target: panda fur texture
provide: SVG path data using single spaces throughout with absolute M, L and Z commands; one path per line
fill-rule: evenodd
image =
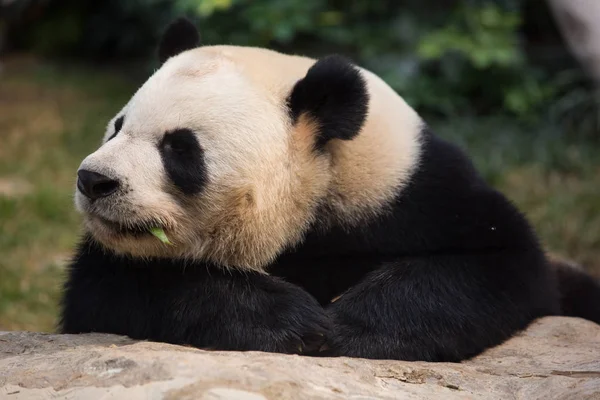
M 62 333 L 104 332 L 127 335 L 131 337 L 219 350 L 254 350 L 312 355 L 459 362 L 503 342 L 538 317 L 549 315 L 576 315 L 600 323 L 600 285 L 581 271 L 547 259 L 529 223 L 507 199 L 486 184 L 460 149 L 434 135 L 413 109 L 377 76 L 336 55 L 317 60 L 256 48 L 228 46 L 200 46 L 198 30 L 184 18 L 173 22 L 162 37 L 158 52 L 162 65 L 109 124 L 103 144 L 80 164 L 75 202 L 84 217 L 85 233 L 70 267 L 62 304 Z M 147 232 L 151 227 L 161 227 L 174 245 L 165 245 Z

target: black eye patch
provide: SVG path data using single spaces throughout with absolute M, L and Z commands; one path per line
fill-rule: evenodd
M 114 128 L 115 132 L 109 137 L 107 141 L 111 140 L 112 139 L 118 134 L 121 129 L 124 122 L 124 116 L 120 116 L 114 123 Z
M 200 146 L 193 131 L 186 129 L 177 129 L 177 130 L 166 132 L 159 145 L 159 149 L 165 170 L 167 174 L 175 186 L 185 194 L 190 195 L 199 193 L 205 185 L 207 178 L 206 168 L 204 158 L 204 152 Z

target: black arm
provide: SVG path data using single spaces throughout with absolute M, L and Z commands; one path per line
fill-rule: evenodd
M 252 272 L 229 271 L 200 264 L 161 260 L 140 261 L 112 255 L 89 239 L 85 239 L 70 269 L 63 302 L 61 329 L 64 333 L 101 332 L 127 335 L 136 339 L 146 339 L 223 350 L 254 350 L 291 353 L 316 350 L 323 343 L 329 330 L 325 312 L 315 299 L 299 287 L 268 275 Z

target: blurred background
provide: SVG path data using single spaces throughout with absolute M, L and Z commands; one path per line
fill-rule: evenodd
M 440 135 L 455 141 L 469 152 L 487 180 L 501 190 L 525 212 L 535 226 L 548 250 L 576 261 L 600 278 L 600 127 L 597 89 L 600 67 L 600 0 L 129 0 L 0 0 L 0 330 L 53 330 L 64 267 L 79 234 L 79 218 L 71 205 L 76 171 L 81 159 L 97 147 L 108 121 L 156 67 L 154 46 L 164 26 L 176 16 L 187 15 L 199 24 L 204 44 L 230 44 L 263 46 L 317 57 L 332 52 L 343 54 L 379 74 L 429 121 Z

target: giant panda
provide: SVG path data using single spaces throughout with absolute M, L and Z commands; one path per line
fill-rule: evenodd
M 104 332 L 207 349 L 291 353 L 313 356 L 344 356 L 365 358 L 457 362 L 468 359 L 516 334 L 541 315 L 573 315 L 600 322 L 600 285 L 582 272 L 550 263 L 526 218 L 501 194 L 486 184 L 461 149 L 435 135 L 417 113 L 379 77 L 336 54 L 316 60 L 259 48 L 228 46 L 201 46 L 195 25 L 181 18 L 166 28 L 158 49 L 161 65 L 110 122 L 101 147 L 84 159 L 77 172 L 76 207 L 84 216 L 84 234 L 70 265 L 64 289 L 60 330 L 65 333 Z M 162 230 L 169 242 L 161 241 L 151 234 L 152 229 Z

